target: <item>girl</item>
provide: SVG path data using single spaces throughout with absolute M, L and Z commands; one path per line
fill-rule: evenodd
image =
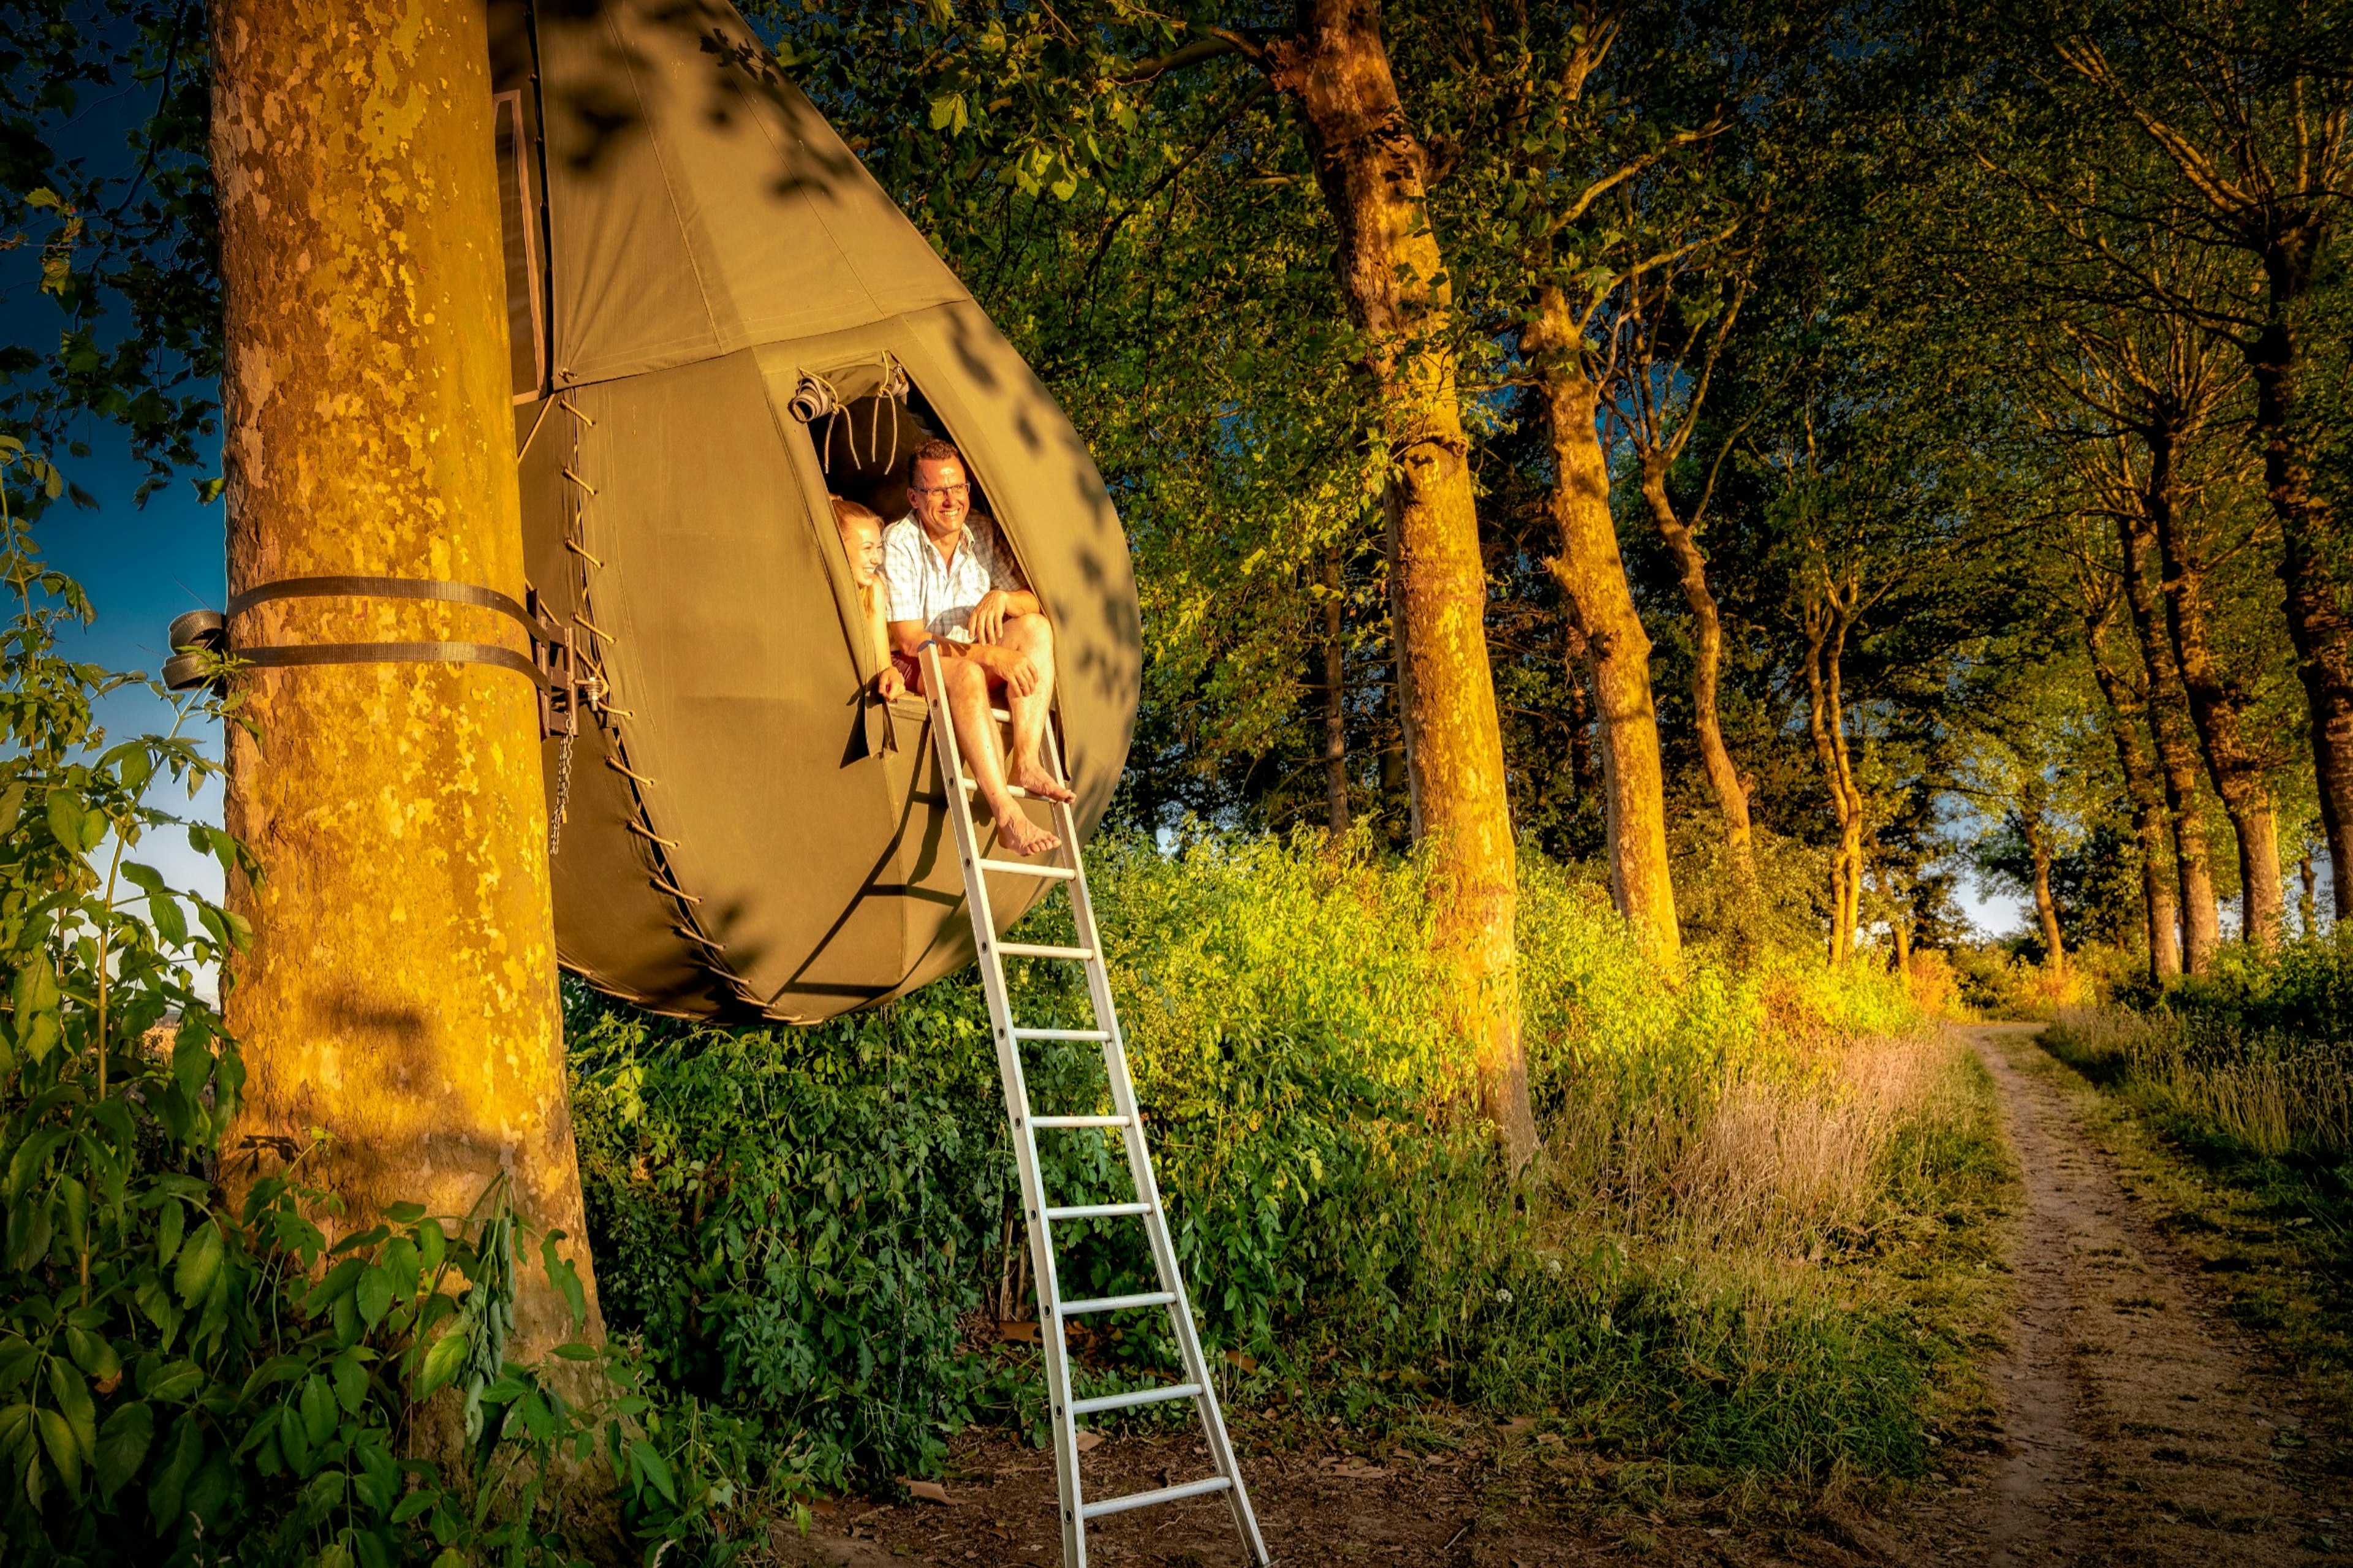
M 881 662 L 874 679 L 876 689 L 884 700 L 895 700 L 908 689 L 904 679 L 889 656 L 891 646 L 885 616 L 884 587 L 881 574 L 883 554 L 881 518 L 861 504 L 836 496 L 829 498 L 870 637 L 869 657 Z

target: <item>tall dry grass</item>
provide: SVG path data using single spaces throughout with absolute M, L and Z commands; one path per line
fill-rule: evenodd
M 1713 1247 L 1743 1246 L 1782 1256 L 1803 1255 L 1826 1233 L 1861 1226 L 1883 1201 L 1889 1186 L 1888 1164 L 1905 1129 L 1936 1114 L 1954 1095 L 1958 1046 L 1943 1033 L 1922 1032 L 1902 1037 L 1864 1037 L 1826 1048 L 1816 1070 L 1799 1078 L 1733 1073 L 1675 1163 L 1668 1184 L 1674 1195 L 1678 1227 L 1693 1243 Z
M 2353 1154 L 2353 1054 L 2335 1043 L 2278 1029 L 2258 1029 L 2163 1012 L 2135 1013 L 2115 1008 L 2073 1007 L 2059 1012 L 2052 1044 L 2092 1077 L 2111 1079 L 2154 1110 L 2173 1112 L 2270 1159 L 2303 1152 L 2336 1162 Z

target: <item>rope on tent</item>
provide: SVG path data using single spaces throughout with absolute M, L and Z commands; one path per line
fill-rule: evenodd
M 580 556 L 597 568 L 602 569 L 605 563 L 602 559 L 589 551 L 575 540 L 566 536 L 563 542 L 565 548 L 572 552 Z
M 649 824 L 642 823 L 634 817 L 623 819 L 625 826 L 630 830 L 639 834 L 664 848 L 676 848 L 680 841 L 665 837 L 655 832 Z

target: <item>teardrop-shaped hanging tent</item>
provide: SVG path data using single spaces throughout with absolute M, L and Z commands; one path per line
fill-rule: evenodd
M 909 451 L 931 434 L 954 439 L 1057 630 L 1057 724 L 1085 826 L 1098 823 L 1126 757 L 1141 668 L 1136 603 L 1124 535 L 1087 448 L 1035 376 L 730 6 L 707 0 L 504 0 L 493 9 L 494 69 L 527 565 L 535 592 L 605 683 L 601 713 L 570 744 L 546 743 L 557 938 L 562 963 L 602 990 L 669 1014 L 815 1021 L 926 984 L 974 956 L 955 854 L 945 835 L 920 701 L 884 710 L 860 696 L 874 658 L 830 514 L 828 490 L 902 514 Z M 1011 886 L 997 904 L 1008 922 L 1028 906 Z

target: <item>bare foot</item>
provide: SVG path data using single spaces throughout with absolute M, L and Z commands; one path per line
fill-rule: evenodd
M 1017 856 L 1032 857 L 1046 854 L 1058 847 L 1060 841 L 1056 836 L 1030 821 L 1008 796 L 1003 808 L 994 811 L 998 842 Z
M 1073 792 L 1057 782 L 1039 765 L 1033 763 L 1016 767 L 1011 783 L 1034 797 L 1064 804 L 1071 803 L 1075 798 Z

